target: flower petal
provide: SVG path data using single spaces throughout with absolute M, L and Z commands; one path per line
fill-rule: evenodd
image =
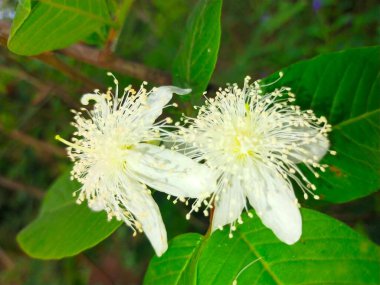
M 216 188 L 216 179 L 209 168 L 196 162 L 188 157 L 176 152 L 156 146 L 147 144 L 140 144 L 131 151 L 128 156 L 128 170 L 132 170 L 135 177 L 140 181 L 159 191 L 172 195 L 180 197 L 184 197 L 197 198 L 210 193 Z
M 246 197 L 244 192 L 241 186 L 239 179 L 234 179 L 232 182 L 231 188 L 227 189 L 218 194 L 218 200 L 216 203 L 212 224 L 212 231 L 215 231 L 217 228 L 222 227 L 227 224 L 231 224 L 240 217 L 242 211 L 246 205 Z
M 330 144 L 328 139 L 324 136 L 316 133 L 316 130 L 310 129 L 302 128 L 302 131 L 308 133 L 312 140 L 309 144 L 301 146 L 302 150 L 294 150 L 290 152 L 289 156 L 290 160 L 296 163 L 300 163 L 309 159 L 311 159 L 314 161 L 320 161 L 327 152 L 329 148 Z
M 264 165 L 263 167 L 254 169 L 252 171 L 252 180 L 256 183 L 245 188 L 247 196 L 251 205 L 253 206 L 256 212 L 261 219 L 264 225 L 271 229 L 280 240 L 288 244 L 292 244 L 299 240 L 302 232 L 302 222 L 300 212 L 297 205 L 297 201 L 293 191 L 284 179 L 280 177 L 277 173 L 267 170 Z
M 128 199 L 127 201 L 123 201 L 125 206 L 134 216 L 150 241 L 157 255 L 157 256 L 161 256 L 167 249 L 167 236 L 165 227 L 158 207 L 148 190 L 142 184 L 129 179 L 128 182 L 128 189 L 126 189 Z
M 147 97 L 147 108 L 148 106 L 147 116 L 152 120 L 152 124 L 162 113 L 162 110 L 168 103 L 171 99 L 174 92 L 175 93 L 179 95 L 183 95 L 187 94 L 191 92 L 191 89 L 183 89 L 178 87 L 172 86 L 162 86 L 157 88 L 153 89 L 152 93 Z
M 88 203 L 89 208 L 93 211 L 95 212 L 99 212 L 105 209 L 104 203 L 101 199 L 97 198 L 98 199 L 89 200 L 92 201 Z

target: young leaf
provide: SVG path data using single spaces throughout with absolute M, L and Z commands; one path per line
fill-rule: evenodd
M 47 193 L 39 215 L 35 220 L 19 233 L 17 240 L 21 248 L 29 255 L 35 258 L 46 259 L 58 259 L 75 255 L 85 250 L 94 246 L 103 240 L 115 231 L 122 223 L 115 220 L 108 222 L 105 212 L 94 212 L 89 209 L 87 205 L 77 205 L 73 196 L 73 192 L 79 189 L 79 184 L 71 180 L 68 172 L 59 178 L 51 187 Z
M 153 257 L 143 284 L 174 285 L 185 274 L 188 267 L 184 269 L 185 259 L 190 261 L 191 257 L 197 254 L 198 249 L 203 248 L 198 260 L 194 284 L 203 285 L 232 284 L 235 279 L 238 285 L 271 284 L 277 285 L 302 284 L 380 284 L 380 251 L 378 247 L 342 223 L 323 214 L 307 209 L 302 209 L 304 230 L 301 240 L 292 246 L 287 245 L 278 240 L 271 231 L 262 224 L 259 218 L 255 217 L 251 219 L 244 215 L 244 223 L 238 226 L 233 238 L 229 238 L 229 227 L 222 231 L 216 231 L 207 239 L 202 240 L 197 236 L 190 240 L 188 235 L 177 237 L 166 252 L 161 258 Z M 181 263 L 181 268 L 177 268 L 173 258 L 179 256 Z M 170 275 L 170 279 L 160 278 L 158 273 Z M 252 261 L 257 261 L 246 268 Z M 188 242 L 181 243 L 182 239 Z
M 21 0 L 18 5 L 8 41 L 8 48 L 13 52 L 22 55 L 35 55 L 47 51 L 65 47 L 87 37 L 92 33 L 100 31 L 101 28 L 111 23 L 107 5 L 105 0 L 91 1 L 93 0 L 71 0 L 67 1 L 59 0 L 43 0 L 37 1 Z
M 282 86 L 291 87 L 297 98 L 296 104 L 305 109 L 312 109 L 319 115 L 324 115 L 333 126 L 333 131 L 330 135 L 331 149 L 337 151 L 337 156 L 328 155 L 321 161 L 331 166 L 319 179 L 310 178 L 317 187 L 318 195 L 327 201 L 336 202 L 344 202 L 365 196 L 376 191 L 380 188 L 380 129 L 379 125 L 380 117 L 380 47 L 369 47 L 348 50 L 319 56 L 310 60 L 300 62 L 283 69 L 284 77 L 275 84 L 269 87 L 270 89 Z M 273 82 L 278 75 L 274 75 L 265 79 L 265 83 Z
M 199 103 L 199 99 L 203 91 L 205 91 L 215 67 L 216 62 L 219 49 L 221 33 L 221 27 L 220 20 L 221 16 L 222 0 L 200 0 L 190 15 L 187 25 L 182 45 L 175 59 L 173 69 L 173 83 L 177 86 L 192 88 L 192 103 Z

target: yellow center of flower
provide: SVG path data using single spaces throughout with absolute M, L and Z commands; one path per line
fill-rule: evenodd
M 260 143 L 260 137 L 257 133 L 253 124 L 248 116 L 237 119 L 233 124 L 225 126 L 225 131 L 226 136 L 224 140 L 224 151 L 234 156 L 238 161 L 244 160 L 249 157 L 252 158 L 256 155 L 259 149 Z

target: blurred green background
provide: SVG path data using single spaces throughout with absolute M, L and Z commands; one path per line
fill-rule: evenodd
M 57 261 L 43 261 L 31 259 L 20 250 L 15 240 L 16 234 L 36 216 L 44 192 L 59 174 L 69 167 L 63 147 L 53 139 L 56 133 L 68 138 L 72 132 L 70 109 L 77 107 L 81 94 L 94 88 L 107 86 L 113 83 L 105 74 L 107 70 L 91 66 L 62 54 L 56 54 L 60 64 L 54 66 L 39 58 L 17 56 L 8 51 L 2 39 L 0 47 L 0 284 L 141 284 L 142 277 L 153 252 L 144 235 L 133 238 L 128 227 L 120 227 L 115 234 L 94 248 L 75 257 Z M 261 78 L 294 62 L 328 52 L 347 48 L 374 45 L 380 43 L 380 3 L 376 1 L 335 0 L 291 1 L 224 1 L 222 17 L 222 38 L 217 66 L 211 81 L 213 86 L 222 86 L 228 82 L 242 82 L 244 77 Z M 162 0 L 140 1 L 114 0 L 109 2 L 117 21 L 122 24 L 113 41 L 114 51 L 119 57 L 170 73 L 173 59 L 180 45 L 187 18 L 196 1 Z M 330 205 L 314 201 L 312 205 L 354 227 L 374 241 L 380 244 L 380 195 L 376 194 L 351 203 L 339 205 Z M 185 216 L 187 209 L 182 205 L 172 206 L 163 194 L 156 193 L 155 198 L 160 205 L 170 238 L 187 231 L 204 232 L 209 222 L 202 216 L 196 216 L 187 223 Z M 17 1 L 0 0 L 0 37 L 9 26 L 13 19 Z M 123 85 L 140 84 L 142 80 L 115 73 Z M 95 36 L 86 40 L 86 44 L 95 44 L 100 49 Z

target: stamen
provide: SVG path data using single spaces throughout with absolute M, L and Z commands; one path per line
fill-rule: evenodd
M 206 207 L 204 214 L 208 214 L 207 208 L 214 203 L 217 208 L 221 193 L 228 193 L 230 205 L 229 211 L 233 213 L 232 217 L 236 216 L 233 202 L 237 195 L 245 195 L 241 199 L 246 200 L 245 194 L 236 193 L 232 185 L 235 180 L 239 181 L 243 193 L 251 191 L 263 191 L 263 200 L 268 190 L 266 187 L 273 186 L 280 191 L 293 191 L 293 183 L 301 187 L 305 199 L 311 198 L 320 199 L 314 193 L 316 186 L 310 182 L 300 169 L 297 163 L 302 162 L 315 178 L 321 177 L 318 171 L 324 172 L 327 166 L 319 164 L 320 159 L 318 152 L 314 153 L 311 146 L 322 147 L 322 141 L 326 139 L 331 128 L 325 117 L 316 117 L 312 110 L 303 110 L 298 106 L 290 104 L 295 101 L 295 96 L 289 87 L 280 87 L 269 93 L 265 94 L 262 89 L 279 81 L 285 75 L 280 71 L 279 76 L 275 81 L 261 86 L 259 80 L 249 84 L 250 77 L 246 77 L 243 88 L 239 88 L 237 84 L 228 84 L 225 89 L 219 88 L 214 98 L 205 98 L 205 105 L 194 108 L 199 110 L 197 118 L 191 118 L 183 115 L 181 119 L 182 125 L 178 122 L 174 125 L 179 130 L 174 136 L 177 142 L 173 149 L 182 151 L 198 162 L 203 162 L 216 173 L 218 180 L 214 194 L 207 198 L 198 198 L 192 207 L 187 217 L 193 212 L 197 212 L 203 203 Z M 233 236 L 233 232 L 238 224 L 244 222 L 240 217 L 231 223 L 229 236 Z M 248 212 L 248 217 L 253 217 L 252 213 Z M 259 217 L 264 213 L 257 212 Z M 329 153 L 335 155 L 335 150 Z M 294 205 L 299 205 L 297 200 Z
M 57 135 L 56 134 L 55 139 L 73 148 L 78 149 L 83 151 L 87 151 L 87 152 L 91 150 L 84 147 L 82 147 L 76 144 L 74 144 L 66 140 L 61 137 L 59 136 L 61 135 Z

